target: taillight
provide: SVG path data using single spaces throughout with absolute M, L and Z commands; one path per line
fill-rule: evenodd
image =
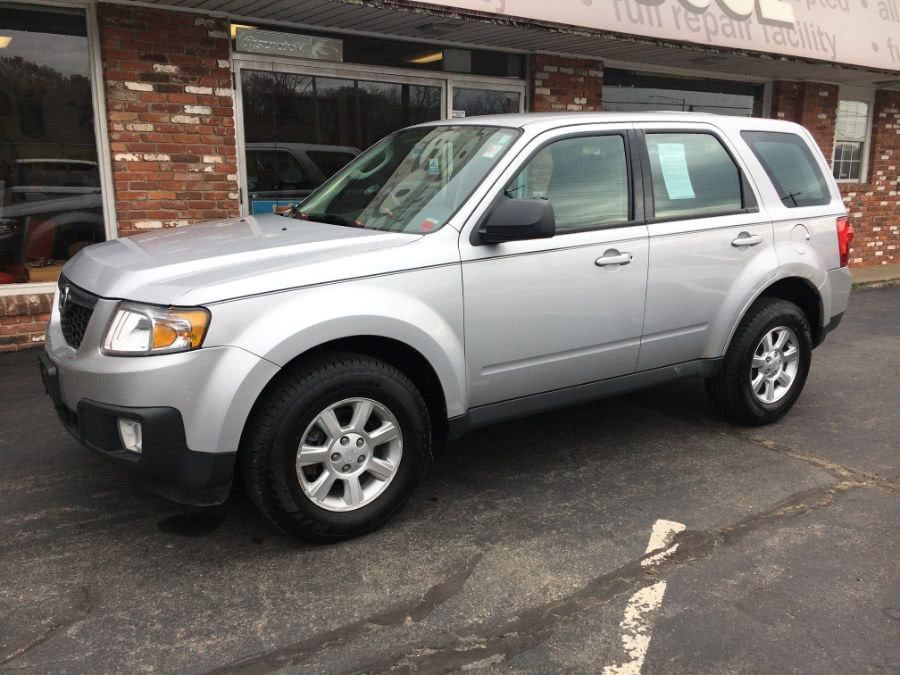
M 844 267 L 848 266 L 851 245 L 854 238 L 854 229 L 848 217 L 841 217 L 837 219 L 837 231 L 840 262 L 840 266 Z

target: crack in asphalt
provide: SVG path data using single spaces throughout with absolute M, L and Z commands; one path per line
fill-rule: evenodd
M 216 668 L 208 673 L 266 673 L 296 664 L 305 656 L 315 653 L 328 646 L 342 643 L 366 633 L 374 627 L 385 627 L 400 626 L 418 622 L 427 617 L 437 607 L 461 592 L 467 580 L 471 577 L 484 554 L 479 553 L 445 579 L 429 588 L 418 600 L 414 599 L 400 603 L 387 610 L 358 620 L 303 640 L 241 659 Z
M 410 672 L 439 673 L 499 663 L 535 648 L 551 636 L 559 624 L 581 612 L 598 606 L 657 581 L 681 566 L 710 557 L 720 548 L 732 545 L 751 533 L 784 520 L 830 506 L 850 490 L 865 488 L 900 493 L 900 480 L 836 463 L 812 453 L 763 438 L 756 438 L 733 431 L 720 431 L 721 435 L 802 461 L 829 473 L 837 482 L 793 494 L 765 511 L 756 513 L 729 525 L 704 531 L 684 531 L 674 538 L 679 547 L 669 558 L 648 564 L 660 551 L 652 551 L 609 572 L 589 580 L 581 589 L 557 599 L 525 610 L 494 627 L 470 626 L 444 642 L 383 657 L 350 671 L 354 673 Z M 210 673 L 264 673 L 298 664 L 322 650 L 349 642 L 379 628 L 399 627 L 423 621 L 438 607 L 461 593 L 483 557 L 485 552 L 476 555 L 442 581 L 432 586 L 420 596 L 393 606 L 386 610 L 293 643 L 245 657 L 214 669 Z M 24 637 L 5 654 L 0 654 L 0 666 L 6 666 L 64 630 L 87 618 L 93 609 L 87 587 L 74 590 L 71 606 L 51 621 L 47 628 L 38 634 Z M 656 413 L 675 417 L 672 413 L 655 409 Z M 81 524 L 76 522 L 55 526 L 69 527 Z
M 7 654 L 0 654 L 0 666 L 3 666 L 24 655 L 31 650 L 46 642 L 59 632 L 72 626 L 86 618 L 92 612 L 93 604 L 87 587 L 80 586 L 72 592 L 72 599 L 71 606 L 61 614 L 52 620 L 45 630 L 39 634 L 26 637 L 20 640 L 18 646 L 13 646 Z
M 809 452 L 789 447 L 774 441 L 749 437 L 742 434 L 733 434 L 723 433 L 723 435 L 751 442 L 763 448 L 807 462 L 830 473 L 840 480 L 854 480 L 865 484 L 869 487 L 875 487 L 894 492 L 900 491 L 900 484 L 896 478 L 886 478 L 878 474 L 836 463 Z
M 687 530 L 677 534 L 672 543 L 679 546 L 669 558 L 650 564 L 641 564 L 661 551 L 652 551 L 588 582 L 581 589 L 555 600 L 525 610 L 493 628 L 475 626 L 458 631 L 456 636 L 442 643 L 390 655 L 349 671 L 353 673 L 445 673 L 489 664 L 494 665 L 535 648 L 551 636 L 557 625 L 579 613 L 593 608 L 659 580 L 681 566 L 710 557 L 720 548 L 732 545 L 751 533 L 790 518 L 830 506 L 850 490 L 866 488 L 900 492 L 900 481 L 835 463 L 811 453 L 769 440 L 749 437 L 739 433 L 720 433 L 805 462 L 830 473 L 837 482 L 796 493 L 762 511 L 725 526 L 704 531 Z M 444 581 L 431 587 L 418 602 L 409 602 L 298 642 L 227 664 L 210 672 L 262 673 L 303 663 L 305 657 L 361 636 L 376 627 L 396 627 L 423 620 L 438 606 L 460 593 L 482 557 L 482 552 Z
M 835 483 L 795 493 L 766 511 L 760 512 L 726 526 L 705 531 L 687 530 L 675 536 L 672 543 L 679 545 L 669 558 L 648 566 L 642 566 L 641 561 L 654 557 L 659 551 L 653 551 L 610 572 L 593 579 L 578 591 L 553 601 L 523 611 L 513 618 L 493 628 L 474 629 L 469 633 L 441 644 L 383 658 L 351 671 L 355 673 L 442 673 L 456 671 L 481 662 L 498 663 L 533 649 L 551 636 L 557 625 L 577 614 L 657 581 L 683 565 L 708 558 L 722 547 L 733 545 L 751 533 L 778 522 L 832 505 L 837 499 L 853 489 L 874 488 L 900 491 L 900 484 L 816 458 L 809 458 L 805 452 L 786 450 L 831 471 L 840 478 Z M 781 452 L 784 448 L 762 440 L 763 447 Z

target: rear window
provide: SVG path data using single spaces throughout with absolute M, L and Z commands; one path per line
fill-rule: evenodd
M 831 200 L 828 184 L 819 166 L 804 140 L 795 134 L 778 132 L 744 131 L 742 136 L 758 159 L 772 182 L 785 206 L 791 208 L 829 204 Z

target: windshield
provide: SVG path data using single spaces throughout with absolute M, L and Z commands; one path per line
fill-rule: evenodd
M 510 147 L 519 133 L 516 129 L 468 125 L 409 128 L 393 134 L 366 151 L 355 161 L 340 171 L 299 207 L 298 218 L 376 230 L 415 233 L 429 233 L 442 228 Z

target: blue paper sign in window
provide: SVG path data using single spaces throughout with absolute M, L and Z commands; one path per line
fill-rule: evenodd
M 695 195 L 691 181 L 685 154 L 685 145 L 678 143 L 659 143 L 657 147 L 660 166 L 668 195 L 669 200 L 694 199 Z

